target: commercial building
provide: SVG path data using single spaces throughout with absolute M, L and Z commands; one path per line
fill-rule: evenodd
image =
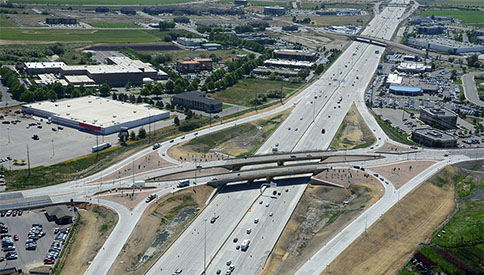
M 73 212 L 65 205 L 59 205 L 57 206 L 52 206 L 46 207 L 46 211 L 45 214 L 48 221 L 54 221 L 56 224 L 61 225 L 71 224 L 73 221 Z
M 468 43 L 461 42 L 445 38 L 437 37 L 430 38 L 408 38 L 408 44 L 418 46 L 422 48 L 427 49 L 433 50 L 444 53 L 460 54 L 469 53 L 484 53 L 484 45 L 476 45 Z
M 441 131 L 436 130 L 431 128 L 425 128 L 421 129 L 416 129 L 412 134 L 412 140 L 422 145 L 430 147 L 443 148 L 455 148 L 457 144 L 457 139 L 453 136 Z
M 412 62 L 402 62 L 397 66 L 397 70 L 402 72 L 411 73 L 422 73 L 431 71 L 431 66 L 428 66 L 422 63 Z
M 285 25 L 287 26 L 283 26 L 282 29 L 284 31 L 298 31 L 298 26 L 294 25 Z
M 286 11 L 284 7 L 274 6 L 270 6 L 268 7 L 264 7 L 264 14 L 269 15 L 284 15 Z
M 313 67 L 314 63 L 313 62 L 303 61 L 293 61 L 289 60 L 273 59 L 269 59 L 264 61 L 264 65 L 269 66 L 281 67 L 298 68 L 303 68 L 301 69 Z
M 212 59 L 208 58 L 203 58 L 196 57 L 192 58 L 186 58 L 177 60 L 176 68 L 178 72 L 183 73 L 195 73 L 199 72 L 203 70 L 211 70 L 213 64 Z
M 425 123 L 431 126 L 439 129 L 446 130 L 455 129 L 457 120 L 457 114 L 445 108 L 422 108 L 420 114 L 420 120 Z
M 50 73 L 51 74 L 38 74 L 39 79 L 36 79 L 35 82 L 38 86 L 45 86 L 56 83 L 60 83 L 61 85 L 66 86 L 68 85 L 68 82 L 66 80 L 62 79 L 58 79 L 54 74 Z
M 417 30 L 418 34 L 435 35 L 441 34 L 445 31 L 445 27 L 441 25 L 420 25 L 422 26 L 418 26 Z
M 63 62 L 25 62 L 24 64 L 24 68 L 28 74 L 46 73 L 49 72 L 54 73 L 58 73 L 60 72 L 62 67 L 66 66 L 67 65 Z
M 190 91 L 192 92 L 187 92 L 179 94 L 174 95 L 171 99 L 172 104 L 176 105 L 180 105 L 186 108 L 192 109 L 199 110 L 209 113 L 217 113 L 222 111 L 222 101 L 206 97 L 205 94 L 199 91 Z
M 77 19 L 73 18 L 46 18 L 45 22 L 47 23 L 45 24 L 51 24 L 49 25 L 58 24 L 64 24 L 68 25 L 73 24 L 77 24 Z
M 151 108 L 145 105 L 137 105 L 113 100 L 106 98 L 89 96 L 53 102 L 45 101 L 23 105 L 21 110 L 25 113 L 48 119 L 54 123 L 96 134 L 105 135 L 119 132 L 122 127 L 132 128 L 144 125 L 153 122 L 169 118 L 169 112 Z
M 206 39 L 198 38 L 194 38 L 178 37 L 177 39 L 177 43 L 184 46 L 189 47 L 199 47 L 199 46 L 207 41 Z
M 184 16 L 179 16 L 181 17 L 175 17 L 173 18 L 173 22 L 178 23 L 186 23 L 186 24 L 190 23 L 190 19 L 189 18 Z
M 278 68 L 269 68 L 264 66 L 260 66 L 256 68 L 252 71 L 252 72 L 257 75 L 265 75 L 265 76 L 273 74 L 273 73 L 277 75 L 281 75 L 285 77 L 295 77 L 298 75 L 298 71 L 290 69 Z
M 202 44 L 202 48 L 209 50 L 216 50 L 221 48 L 222 46 L 221 44 L 215 43 L 204 43 L 206 44 Z
M 248 5 L 248 1 L 246 0 L 234 0 L 234 5 L 239 5 L 246 6 Z
M 389 87 L 389 91 L 394 94 L 396 95 L 413 96 L 419 96 L 423 94 L 422 91 L 422 89 L 417 87 L 412 87 L 400 86 L 392 85 Z
M 317 56 L 315 52 L 311 52 L 299 50 L 287 49 L 283 49 L 279 50 L 275 50 L 274 52 L 274 56 L 275 58 L 292 60 L 309 61 L 313 61 L 317 59 Z

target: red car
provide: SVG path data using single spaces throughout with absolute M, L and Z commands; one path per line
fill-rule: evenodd
M 19 239 L 18 235 L 16 233 L 14 236 L 14 241 L 18 241 Z
M 44 264 L 54 264 L 55 261 L 53 259 L 47 258 L 48 259 L 44 259 Z
M 238 239 L 236 236 L 233 240 L 234 244 L 235 243 L 239 240 Z
M 12 215 L 14 218 L 17 214 L 17 210 L 13 210 Z
M 60 130 L 61 130 L 65 129 L 61 126 L 56 127 Z

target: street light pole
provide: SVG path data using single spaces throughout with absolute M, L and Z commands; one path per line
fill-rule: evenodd
M 206 226 L 207 218 L 204 218 L 204 261 L 203 274 L 205 274 L 206 270 Z
M 52 156 L 56 155 L 55 154 L 54 147 L 54 141 L 52 138 Z

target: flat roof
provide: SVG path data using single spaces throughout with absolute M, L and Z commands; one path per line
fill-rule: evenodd
M 138 105 L 112 100 L 113 99 L 91 96 L 76 98 L 53 102 L 49 101 L 45 101 L 23 105 L 25 107 L 34 109 L 53 114 L 55 116 L 87 124 L 104 128 L 144 118 L 151 116 L 155 116 L 165 114 L 170 112 L 153 108 L 148 108 L 148 104 Z
M 302 50 L 287 49 L 282 49 L 280 50 L 275 50 L 274 53 L 279 54 L 288 54 L 293 55 L 310 56 L 314 56 L 317 54 L 313 52 L 301 51 Z
M 48 69 L 59 68 L 67 65 L 63 62 L 25 62 L 24 65 L 27 69 Z
M 312 67 L 314 63 L 313 62 L 305 61 L 295 61 L 287 60 L 273 59 L 269 59 L 265 61 L 264 60 L 264 64 L 275 65 L 295 66 L 308 67 Z
M 391 85 L 390 88 L 392 90 L 408 92 L 420 92 L 421 90 L 421 88 L 415 87 L 411 87 L 401 86 Z
M 424 110 L 432 115 L 437 116 L 457 116 L 457 114 L 450 110 L 446 108 L 442 107 L 431 107 L 433 108 L 427 107 L 429 108 L 422 108 L 422 110 Z
M 211 98 L 206 97 L 205 94 L 199 91 L 190 91 L 192 92 L 187 92 L 174 95 L 173 97 L 178 98 L 189 100 L 194 100 L 207 104 L 217 104 L 222 103 L 221 101 Z
M 65 75 L 64 78 L 70 83 L 74 83 L 72 84 L 79 83 L 90 83 L 94 84 L 95 82 L 94 80 L 90 78 L 86 75 Z
M 398 75 L 399 74 L 389 74 L 387 78 L 387 82 L 393 84 L 401 84 L 403 79 L 403 77 Z
M 447 141 L 456 139 L 455 137 L 446 133 L 442 131 L 437 130 L 432 128 L 420 128 L 422 129 L 417 129 L 413 132 L 415 133 L 426 136 L 435 140 L 440 140 L 444 141 L 447 140 Z

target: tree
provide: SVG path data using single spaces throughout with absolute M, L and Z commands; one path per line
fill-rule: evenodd
M 117 100 L 118 99 L 117 94 L 113 92 L 112 97 L 113 100 Z
M 128 91 L 130 90 L 132 86 L 130 82 L 131 81 L 128 81 L 125 86 L 125 90 Z
M 174 82 L 171 80 L 170 80 L 166 83 L 165 88 L 166 90 L 171 93 L 172 91 L 173 93 L 174 87 Z
M 180 121 L 178 117 L 179 116 L 175 116 L 174 120 L 174 124 L 177 126 L 181 125 L 180 124 Z
M 181 85 L 176 85 L 174 88 L 174 93 L 177 94 L 184 92 L 184 87 Z
M 138 134 L 138 138 L 143 139 L 146 137 L 146 131 L 142 126 L 139 130 Z
M 475 68 L 479 67 L 480 63 L 479 65 L 478 57 L 477 55 L 474 55 L 470 56 L 466 58 L 467 64 L 471 67 L 477 67 Z
M 46 95 L 49 100 L 54 101 L 57 99 L 57 95 L 53 90 L 49 90 L 47 93 L 47 95 Z
M 132 130 L 130 133 L 130 140 L 134 141 L 135 139 L 136 141 L 136 135 L 134 131 Z
M 175 22 L 172 22 L 160 21 L 159 24 L 160 31 L 163 31 L 169 29 L 173 29 L 175 26 L 176 25 Z
M 100 95 L 101 97 L 105 97 L 109 96 L 111 91 L 111 87 L 110 85 L 105 83 L 104 85 L 103 83 L 99 89 Z

